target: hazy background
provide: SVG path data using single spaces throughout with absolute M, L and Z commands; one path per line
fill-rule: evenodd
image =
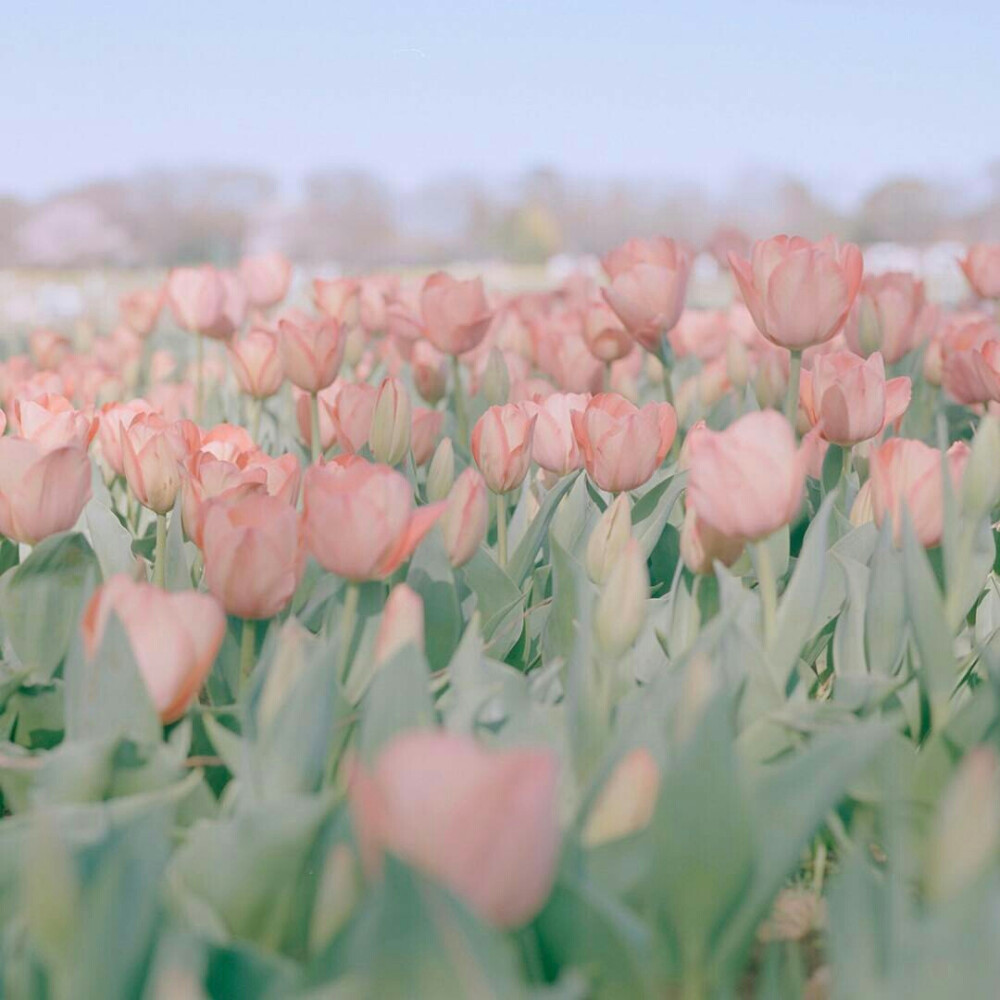
M 561 252 L 598 252 L 630 235 L 659 231 L 702 244 L 720 223 L 734 223 L 755 236 L 784 231 L 921 245 L 1000 236 L 1000 4 L 892 0 L 760 0 L 756 3 L 581 0 L 401 2 L 91 2 L 65 0 L 4 6 L 0 38 L 0 266 L 155 265 L 205 258 L 226 264 L 248 249 L 280 248 L 302 262 L 360 267 L 498 258 L 531 263 Z

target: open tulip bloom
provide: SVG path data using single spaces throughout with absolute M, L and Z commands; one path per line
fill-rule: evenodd
M 257 253 L 227 267 L 181 267 L 142 285 L 107 274 L 114 323 L 82 347 L 68 328 L 34 329 L 0 365 L 0 992 L 11 995 L 480 997 L 995 996 L 1000 878 L 999 696 L 1000 334 L 991 311 L 1000 294 L 997 245 L 973 245 L 961 260 L 971 300 L 960 310 L 932 300 L 933 283 L 896 270 L 866 277 L 858 246 L 780 236 L 754 243 L 728 229 L 710 247 L 732 270 L 734 302 L 694 309 L 695 247 L 664 237 L 631 240 L 603 255 L 603 276 L 577 274 L 555 286 L 513 293 L 489 276 L 299 275 L 281 253 Z

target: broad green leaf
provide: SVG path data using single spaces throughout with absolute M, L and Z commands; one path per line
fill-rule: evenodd
M 465 581 L 477 598 L 477 604 L 488 652 L 497 659 L 504 659 L 521 636 L 524 624 L 524 598 L 518 586 L 497 564 L 490 553 L 481 546 L 472 559 L 462 569 Z
M 562 478 L 547 494 L 538 512 L 528 526 L 522 539 L 512 553 L 507 564 L 507 575 L 518 587 L 522 586 L 534 563 L 539 549 L 547 536 L 550 523 L 562 499 L 575 483 L 580 474 L 579 471 Z
M 406 582 L 423 599 L 425 630 L 425 650 L 430 667 L 434 672 L 445 667 L 456 649 L 462 630 L 462 618 L 453 571 L 447 557 L 439 532 L 432 532 L 418 548 L 410 564 Z
M 403 648 L 385 663 L 379 666 L 362 702 L 358 749 L 366 760 L 372 760 L 383 746 L 401 733 L 411 729 L 431 727 L 434 723 L 434 711 L 430 693 L 430 674 L 426 661 L 418 649 L 411 645 Z

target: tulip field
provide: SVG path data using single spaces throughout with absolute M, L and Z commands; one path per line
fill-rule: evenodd
M 634 239 L 604 255 L 602 275 L 515 293 L 447 273 L 313 278 L 276 253 L 244 258 L 238 268 L 180 267 L 120 297 L 116 326 L 33 330 L 6 339 L 0 392 L 0 998 L 550 998 L 995 998 L 1000 992 L 1000 243 L 977 243 L 962 260 L 967 298 L 948 307 L 931 300 L 917 274 L 867 272 L 858 246 L 780 236 L 735 247 L 720 264 L 732 303 L 712 310 L 686 306 L 694 251 L 668 238 Z

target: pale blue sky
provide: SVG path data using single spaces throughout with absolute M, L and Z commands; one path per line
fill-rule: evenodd
M 323 166 L 365 166 L 401 186 L 456 169 L 498 179 L 543 163 L 583 176 L 632 175 L 695 180 L 717 190 L 748 167 L 794 172 L 842 199 L 889 173 L 918 172 L 945 178 L 969 178 L 1000 153 L 1000 4 L 983 0 L 757 0 L 753 3 L 584 0 L 397 2 L 177 0 L 102 2 L 98 0 L 7 1 L 0 25 L 0 190 L 33 197 L 80 180 L 155 166 L 219 163 L 256 165 L 273 171 L 290 189 L 307 170 Z

